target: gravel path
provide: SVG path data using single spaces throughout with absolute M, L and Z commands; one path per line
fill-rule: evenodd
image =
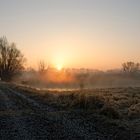
M 26 93 L 25 95 L 23 92 L 19 92 L 11 88 L 5 84 L 1 84 L 0 87 L 0 139 L 3 140 L 8 140 L 12 139 L 17 140 L 34 140 L 38 139 L 47 140 L 45 139 L 56 140 L 62 139 L 67 140 L 78 140 L 76 139 L 83 140 L 103 140 L 110 139 L 95 131 L 96 130 L 94 124 L 88 123 L 81 119 L 66 112 L 54 111 L 55 109 L 54 108 L 49 106 L 45 106 L 39 102 L 35 101 L 36 100 L 29 98 Z

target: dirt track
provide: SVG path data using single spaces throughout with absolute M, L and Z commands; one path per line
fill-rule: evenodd
M 45 106 L 42 104 L 28 97 L 27 94 L 21 93 L 14 90 L 9 86 L 6 84 L 1 83 L 0 88 L 0 139 L 4 140 L 7 139 L 21 139 L 25 140 L 38 139 L 87 139 L 104 139 L 104 138 L 101 134 L 97 133 L 94 127 L 95 126 L 89 126 L 89 124 L 82 121 L 81 119 L 72 117 L 69 113 L 64 113 L 58 112 L 53 108 L 49 106 Z

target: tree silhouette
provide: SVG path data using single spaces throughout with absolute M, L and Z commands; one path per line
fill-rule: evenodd
M 138 63 L 131 62 L 127 62 L 122 64 L 123 70 L 125 72 L 130 73 L 134 73 L 138 72 L 140 68 L 140 64 Z
M 25 60 L 21 52 L 16 47 L 15 43 L 13 43 L 9 44 L 6 38 L 7 37 L 1 37 L 0 40 L 0 76 L 1 80 L 9 81 L 10 80 L 24 68 L 23 65 Z
M 44 61 L 40 61 L 38 65 L 38 70 L 40 74 L 44 74 L 46 69 L 47 69 L 47 67 Z

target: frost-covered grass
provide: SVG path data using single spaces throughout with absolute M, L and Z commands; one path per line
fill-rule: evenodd
M 135 119 L 140 118 L 140 89 L 139 87 L 117 88 L 108 88 L 102 89 L 82 90 L 63 91 L 53 90 L 42 90 L 29 87 L 19 86 L 16 87 L 16 88 L 28 93 L 30 93 L 29 95 L 35 98 L 40 98 L 43 102 L 65 110 L 69 109 L 74 110 L 74 109 L 83 110 L 86 112 L 90 111 L 91 112 L 106 116 L 106 117 L 114 119 Z

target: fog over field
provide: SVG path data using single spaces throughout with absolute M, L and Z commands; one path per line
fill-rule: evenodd
M 50 68 L 45 70 L 41 74 L 40 72 L 33 69 L 32 69 L 25 71 L 19 76 L 14 79 L 14 81 L 19 83 L 22 84 L 33 86 L 33 87 L 51 89 L 49 88 L 60 89 L 76 89 L 83 88 L 87 89 L 98 88 L 102 88 L 121 87 L 136 87 L 140 86 L 140 73 L 139 69 L 137 72 L 130 73 L 132 72 L 126 72 L 121 69 L 115 70 L 103 71 L 88 69 L 66 69 L 58 70 L 54 68 Z

